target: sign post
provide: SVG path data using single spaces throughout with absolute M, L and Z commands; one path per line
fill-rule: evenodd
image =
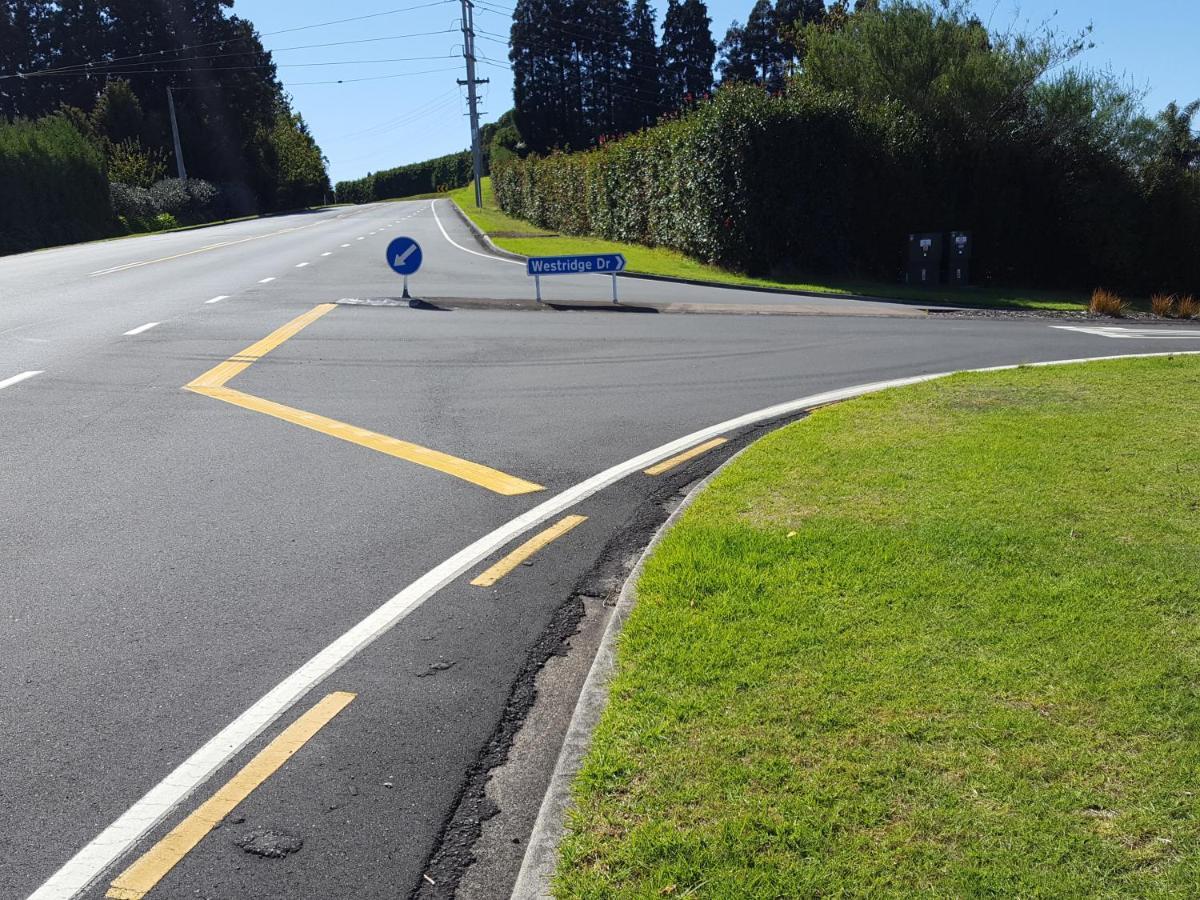
M 626 259 L 621 253 L 610 254 L 579 255 L 540 257 L 530 257 L 527 261 L 527 274 L 535 279 L 535 294 L 538 303 L 542 303 L 540 284 L 540 277 L 547 275 L 601 274 L 612 276 L 612 303 L 618 304 L 617 273 L 623 271 L 626 265 Z
M 401 236 L 396 238 L 389 243 L 386 253 L 386 257 L 388 264 L 395 272 L 403 277 L 403 299 L 411 299 L 408 288 L 408 276 L 414 273 L 419 269 L 422 262 L 422 252 L 418 243 L 413 238 Z

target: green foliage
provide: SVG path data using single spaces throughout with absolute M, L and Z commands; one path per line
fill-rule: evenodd
M 132 185 L 148 188 L 166 175 L 166 155 L 162 150 L 145 148 L 134 137 L 118 143 L 107 144 L 105 148 L 107 157 L 107 171 L 110 182 Z
M 111 233 L 114 223 L 102 156 L 89 140 L 65 116 L 55 115 L 32 122 L 19 119 L 10 123 L 0 120 L 0 198 L 0 253 L 10 253 L 105 236 Z
M 472 179 L 472 162 L 469 150 L 432 159 L 370 174 L 363 178 L 338 182 L 335 189 L 338 200 L 342 202 L 365 203 L 394 198 L 445 191 L 462 186 Z
M 756 275 L 797 273 L 899 279 L 905 234 L 918 231 L 970 230 L 975 236 L 974 272 L 981 283 L 1088 289 L 1102 283 L 1136 294 L 1200 291 L 1200 141 L 1191 128 L 1195 107 L 1170 107 L 1155 121 L 1140 115 L 1137 98 L 1105 76 L 1075 71 L 1051 75 L 1086 45 L 1086 33 L 1064 39 L 1048 33 L 1031 36 L 991 34 L 960 5 L 895 2 L 880 9 L 867 3 L 851 15 L 842 7 L 803 29 L 804 67 L 781 97 L 767 97 L 761 89 L 730 85 L 683 117 L 586 153 L 497 161 L 492 170 L 496 196 L 504 211 L 548 229 L 677 250 L 702 261 Z
M 889 254 L 882 228 L 901 214 L 894 189 L 905 182 L 901 137 L 860 115 L 843 99 L 801 90 L 774 98 L 751 86 L 730 86 L 686 116 L 586 153 L 531 158 L 495 166 L 492 178 L 499 204 L 507 212 L 546 228 L 674 249 L 709 263 L 761 275 L 783 264 L 813 272 L 877 268 Z
M 281 105 L 267 141 L 274 170 L 274 194 L 272 206 L 276 209 L 295 209 L 323 203 L 330 185 L 326 169 L 326 162 L 302 117 Z

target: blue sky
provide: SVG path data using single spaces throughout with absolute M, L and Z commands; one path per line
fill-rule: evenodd
M 331 175 L 335 181 L 461 149 L 469 143 L 465 99 L 455 80 L 464 76 L 456 0 L 344 0 L 338 4 L 311 0 L 236 0 L 233 11 L 253 21 L 276 56 L 281 78 L 330 161 Z M 1081 65 L 1112 70 L 1146 91 L 1146 106 L 1155 111 L 1173 99 L 1185 102 L 1200 97 L 1200 4 L 1193 0 L 1021 0 L 975 0 L 975 10 L 997 30 L 1051 21 L 1058 30 L 1069 33 L 1092 23 L 1095 47 L 1083 56 Z M 505 67 L 483 63 L 478 75 L 492 80 L 482 88 L 484 121 L 494 120 L 511 105 L 511 76 Z M 708 4 L 718 42 L 732 19 L 744 20 L 754 0 L 711 0 Z M 476 16 L 476 29 L 506 37 L 508 16 L 479 7 Z M 504 42 L 480 36 L 476 52 L 502 62 L 508 61 Z M 291 31 L 299 26 L 358 16 L 370 16 L 353 22 Z M 495 9 L 511 9 L 515 0 L 480 0 Z M 354 40 L 342 46 L 308 46 Z M 423 8 L 393 13 L 388 11 L 419 5 Z M 666 2 L 658 2 L 660 24 Z M 342 84 L 313 84 L 340 79 Z

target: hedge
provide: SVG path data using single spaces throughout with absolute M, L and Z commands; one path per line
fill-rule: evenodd
M 103 158 L 99 152 L 65 117 L 54 115 L 35 121 L 17 120 L 10 123 L 0 119 L 0 221 L 0 253 L 10 253 L 108 236 L 114 233 L 115 228 Z
M 1071 287 L 1107 285 L 1138 290 L 1200 291 L 1200 173 L 1185 173 L 1149 184 L 1117 159 L 1078 151 L 1067 167 L 1059 150 L 1028 136 L 1000 134 L 949 149 L 900 112 L 865 113 L 841 96 L 796 85 L 783 95 L 771 96 L 759 88 L 734 85 L 682 117 L 588 151 L 504 161 L 493 166 L 492 181 L 498 203 L 505 212 L 551 230 L 674 249 L 701 260 L 752 274 L 808 273 L 900 278 L 909 232 L 969 230 L 975 235 L 973 269 L 979 281 Z
M 467 184 L 472 179 L 472 159 L 468 150 L 420 162 L 374 173 L 359 179 L 338 182 L 335 187 L 337 199 L 341 202 L 363 203 L 453 189 Z

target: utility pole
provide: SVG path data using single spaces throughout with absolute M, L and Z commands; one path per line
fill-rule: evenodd
M 184 163 L 174 101 L 171 86 L 167 86 L 167 92 L 169 113 L 173 136 L 174 151 L 177 164 L 178 179 L 187 179 L 186 169 Z
M 489 79 L 477 79 L 475 73 L 475 56 L 473 20 L 473 5 L 471 0 L 461 0 L 462 11 L 463 53 L 466 64 L 466 80 L 458 80 L 458 85 L 467 85 L 470 122 L 474 180 L 475 203 L 477 207 L 482 207 L 481 181 L 482 173 L 482 149 L 480 143 L 477 85 L 487 83 Z

